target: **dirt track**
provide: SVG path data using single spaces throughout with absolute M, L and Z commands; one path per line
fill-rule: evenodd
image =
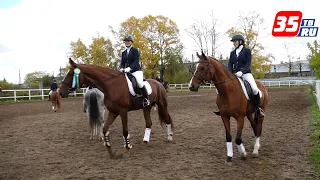
M 146 145 L 142 142 L 145 126 L 142 111 L 129 112 L 129 132 L 131 136 L 132 150 L 122 158 L 110 159 L 102 141 L 89 139 L 88 123 L 86 114 L 82 113 L 82 98 L 63 99 L 61 111 L 56 113 L 51 111 L 51 105 L 49 101 L 0 105 L 0 179 L 133 179 L 137 180 L 146 179 L 217 179 L 221 180 L 226 179 L 316 179 L 315 174 L 307 154 L 309 150 L 309 122 L 311 118 L 310 104 L 307 98 L 308 89 L 285 89 L 273 88 L 268 90 L 270 98 L 261 139 L 260 157 L 256 158 L 251 157 L 254 143 L 254 137 L 248 121 L 246 119 L 243 134 L 244 144 L 249 156 L 245 161 L 240 159 L 234 142 L 234 157 L 232 166 L 227 166 L 224 162 L 226 154 L 225 132 L 220 117 L 214 115 L 213 111 L 216 107 L 215 102 L 215 91 L 207 91 L 201 90 L 197 93 L 187 92 L 168 92 L 169 107 L 175 126 L 174 142 L 166 142 L 166 128 L 161 128 L 156 111 L 152 112 L 153 123 L 150 144 Z M 119 117 L 113 125 L 111 131 L 111 143 L 119 155 L 123 152 L 122 128 Z M 234 118 L 231 123 L 233 140 L 236 132 L 236 124 Z M 202 95 L 200 97 L 186 95 Z

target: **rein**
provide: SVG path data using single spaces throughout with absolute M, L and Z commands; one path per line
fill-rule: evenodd
M 62 84 L 64 84 L 68 86 L 71 86 L 71 89 L 75 89 L 80 88 L 79 77 L 80 73 L 80 69 L 77 67 L 76 67 L 73 74 L 67 74 L 67 76 L 72 75 L 73 75 L 73 77 L 72 84 L 67 83 L 63 81 L 62 80 Z M 116 75 L 111 77 L 102 79 L 103 80 L 96 82 L 98 83 L 92 83 L 92 85 L 95 85 L 100 84 L 114 78 L 119 76 L 123 74 L 124 73 L 120 73 Z

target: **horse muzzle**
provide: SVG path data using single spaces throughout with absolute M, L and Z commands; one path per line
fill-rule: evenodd
M 190 91 L 197 92 L 199 88 L 199 86 L 191 85 L 189 88 Z

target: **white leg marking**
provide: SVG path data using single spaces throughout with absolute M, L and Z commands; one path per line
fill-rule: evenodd
M 147 128 L 146 127 L 145 132 L 143 140 L 145 142 L 149 142 L 150 138 L 151 128 Z
M 238 150 L 240 154 L 242 157 L 246 157 L 247 154 L 244 147 L 243 143 L 239 144 L 241 145 L 237 145 Z
M 258 151 L 260 148 L 260 137 L 257 138 L 256 136 L 255 143 L 253 153 L 253 154 L 258 155 Z
M 167 124 L 167 128 L 168 140 L 171 141 L 173 140 L 173 136 L 172 138 L 173 135 L 173 132 L 171 126 L 171 124 Z
M 52 110 L 54 110 L 54 106 L 52 106 Z
M 233 157 L 233 149 L 232 142 L 227 142 L 227 156 L 229 157 Z

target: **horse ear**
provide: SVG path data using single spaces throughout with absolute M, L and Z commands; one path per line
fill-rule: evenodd
M 196 54 L 199 59 L 200 58 L 202 57 L 198 54 L 198 53 L 197 51 Z
M 76 67 L 76 63 L 70 58 L 69 59 L 69 63 L 72 67 Z
M 202 52 L 202 57 L 206 57 L 206 56 L 203 51 L 202 49 L 201 54 Z

